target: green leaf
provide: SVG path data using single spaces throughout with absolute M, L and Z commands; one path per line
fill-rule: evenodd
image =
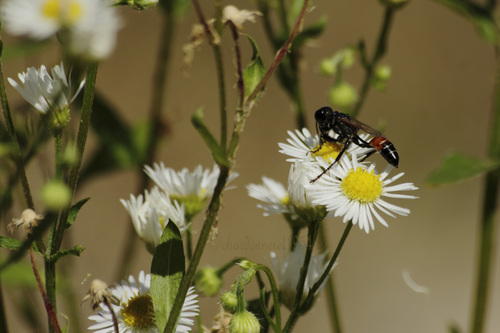
M 1 56 L 3 61 L 18 58 L 29 56 L 41 51 L 45 49 L 52 44 L 51 40 L 36 41 L 30 40 L 26 40 L 22 42 L 17 44 L 10 44 L 2 48 Z
M 20 262 L 11 265 L 7 268 L 1 271 L 0 275 L 0 279 L 1 283 L 5 286 L 12 287 L 18 287 L 37 288 L 37 284 L 33 272 L 31 265 L 27 262 Z
M 251 45 L 253 53 L 249 63 L 246 67 L 243 72 L 243 79 L 245 87 L 245 97 L 249 96 L 257 86 L 264 76 L 266 72 L 266 70 L 257 45 L 254 39 L 250 35 L 245 35 L 248 39 Z
M 81 200 L 80 200 L 71 207 L 69 212 L 67 221 L 66 226 L 66 228 L 69 228 L 74 222 L 81 208 L 90 198 L 86 198 Z
M 445 158 L 441 165 L 437 170 L 430 174 L 426 181 L 429 185 L 434 186 L 459 182 L 481 175 L 492 170 L 494 170 L 500 167 L 500 161 L 494 161 L 482 159 L 478 159 L 455 152 L 450 152 Z
M 292 49 L 297 50 L 304 46 L 309 40 L 316 38 L 322 34 L 326 25 L 327 21 L 327 16 L 323 16 L 312 24 L 306 27 L 294 37 L 292 44 Z
M 84 247 L 80 246 L 75 246 L 75 247 L 71 249 L 61 250 L 59 251 L 55 254 L 50 257 L 50 259 L 56 262 L 63 257 L 69 255 L 80 256 L 80 254 L 84 251 Z
M 22 245 L 22 242 L 19 240 L 6 236 L 0 236 L 0 246 L 1 248 L 5 248 L 11 250 L 16 250 L 16 251 L 20 249 Z
M 131 128 L 127 123 L 122 120 L 120 116 L 107 101 L 106 101 L 99 95 L 97 93 L 94 102 L 94 110 L 91 120 L 91 125 L 98 137 L 99 143 L 99 149 L 91 156 L 90 160 L 81 171 L 79 182 L 84 183 L 86 179 L 106 172 L 127 169 L 138 166 L 142 163 L 146 149 L 142 146 L 144 143 L 133 141 L 141 137 L 137 135 L 143 132 L 143 127 Z
M 452 0 L 434 0 L 446 6 L 458 14 L 463 16 L 475 25 L 481 37 L 488 42 L 494 44 L 498 42 L 499 32 L 495 24 L 495 20 L 493 11 L 487 8 L 473 2 L 474 1 Z
M 202 108 L 198 108 L 194 113 L 191 120 L 195 128 L 201 136 L 203 140 L 209 149 L 215 161 L 220 165 L 229 166 L 229 162 L 227 161 L 227 157 L 225 151 L 219 144 L 207 128 L 204 123 L 203 112 Z
M 164 229 L 158 245 L 154 254 L 151 266 L 151 294 L 155 313 L 156 323 L 159 332 L 163 332 L 165 327 L 185 271 L 185 261 L 182 240 L 179 230 L 173 222 L 169 221 Z

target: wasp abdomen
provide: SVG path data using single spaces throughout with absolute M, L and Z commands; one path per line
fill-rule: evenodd
M 379 152 L 386 161 L 392 165 L 397 168 L 399 163 L 399 157 L 395 147 L 389 140 L 381 136 L 373 138 L 370 142 L 370 145 Z

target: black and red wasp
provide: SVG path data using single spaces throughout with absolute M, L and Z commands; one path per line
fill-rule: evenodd
M 321 174 L 311 181 L 311 183 L 315 182 L 335 164 L 338 162 L 348 147 L 353 143 L 361 147 L 373 149 L 363 158 L 363 160 L 378 151 L 384 159 L 391 165 L 398 167 L 399 157 L 394 145 L 378 131 L 367 125 L 353 118 L 347 114 L 332 110 L 330 107 L 323 107 L 315 112 L 316 128 L 320 142 L 320 146 L 314 151 L 318 151 L 325 142 L 333 142 L 343 144 L 343 147 L 333 163 L 328 166 Z M 375 137 L 369 142 L 362 139 L 358 134 L 359 129 Z M 330 136 L 330 130 L 337 134 L 337 137 Z

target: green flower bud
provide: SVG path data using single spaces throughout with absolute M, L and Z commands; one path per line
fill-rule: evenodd
M 387 81 L 390 79 L 392 72 L 390 66 L 386 65 L 380 65 L 382 66 L 378 66 L 375 73 L 375 79 L 378 81 L 386 82 Z
M 236 312 L 238 302 L 237 295 L 232 291 L 227 291 L 221 295 L 221 304 L 225 311 L 232 313 Z
M 219 293 L 221 287 L 223 282 L 219 274 L 217 269 L 210 267 L 206 267 L 199 270 L 196 274 L 194 278 L 195 287 L 198 293 L 204 296 L 210 297 L 215 295 Z
M 69 188 L 61 181 L 57 180 L 51 180 L 43 185 L 40 196 L 42 201 L 49 210 L 57 211 L 65 207 L 70 204 L 71 198 L 71 192 Z
M 330 88 L 329 95 L 329 100 L 331 104 L 343 110 L 350 109 L 357 100 L 357 93 L 353 86 L 346 82 L 342 82 Z
M 79 157 L 76 145 L 74 144 L 68 144 L 66 148 L 63 152 L 62 159 L 64 164 L 68 166 L 74 166 L 77 164 Z
M 258 320 L 254 314 L 246 310 L 242 311 L 244 312 L 239 312 L 234 314 L 231 319 L 230 324 L 230 333 L 260 333 L 260 325 Z
M 323 59 L 320 64 L 319 71 L 321 75 L 329 77 L 335 75 L 336 73 L 337 68 L 335 63 L 330 59 L 326 58 L 328 59 Z

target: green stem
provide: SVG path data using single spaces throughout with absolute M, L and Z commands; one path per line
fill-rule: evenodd
M 8 133 L 16 149 L 14 160 L 21 183 L 23 191 L 26 207 L 34 210 L 34 205 L 28 180 L 26 175 L 24 161 L 22 153 L 17 136 L 11 114 L 5 88 L 3 70 L 3 62 L 1 61 L 1 57 L 3 50 L 3 41 L 1 38 L 2 22 L 0 19 L 0 97 L 3 111 Z
M 496 244 L 498 217 L 498 202 L 500 182 L 500 170 L 495 170 L 486 174 L 483 201 L 483 206 L 479 245 L 479 260 L 477 270 L 475 300 L 472 317 L 471 328 L 471 333 L 480 333 L 484 331 L 485 321 L 487 313 L 488 298 L 489 294 L 488 291 L 491 275 L 493 270 L 492 267 Z M 489 158 L 493 160 L 500 160 L 500 47 L 496 46 L 496 71 L 493 109 L 491 126 L 491 133 L 489 149 Z
M 276 319 L 275 332 L 281 332 L 281 319 L 280 304 L 278 290 L 276 283 L 276 282 L 272 273 L 267 266 L 260 265 L 258 269 L 264 271 L 268 278 L 270 284 L 272 297 L 273 297 L 273 302 L 274 312 Z
M 321 220 L 317 221 L 313 221 L 309 224 L 308 229 L 308 239 L 307 244 L 306 251 L 303 264 L 301 268 L 300 273 L 299 279 L 296 288 L 296 296 L 292 308 L 290 315 L 283 329 L 283 332 L 291 332 L 297 320 L 300 315 L 300 309 L 302 301 L 302 297 L 304 293 L 304 288 L 308 270 L 314 246 L 319 229 L 319 227 Z
M 173 332 L 182 308 L 183 303 L 194 276 L 210 234 L 213 225 L 217 217 L 220 206 L 220 199 L 224 188 L 229 176 L 229 169 L 225 167 L 221 166 L 217 183 L 210 203 L 208 209 L 204 224 L 200 233 L 199 239 L 185 275 L 182 280 L 178 293 L 174 301 L 173 307 L 170 313 L 168 321 L 164 331 L 166 333 Z
M 76 189 L 79 171 L 83 158 L 84 151 L 91 118 L 97 71 L 97 62 L 90 65 L 87 71 L 87 76 L 85 86 L 80 124 L 77 137 L 77 142 L 78 162 L 70 171 L 69 178 L 67 184 L 72 194 L 74 194 Z M 45 257 L 45 275 L 46 291 L 49 302 L 51 303 L 55 312 L 57 312 L 56 299 L 56 260 L 53 259 L 55 254 L 59 251 L 62 241 L 71 204 L 69 204 L 60 212 L 53 237 L 48 245 Z M 49 332 L 54 332 L 54 327 L 49 320 Z
M 329 315 L 332 332 L 337 333 L 341 333 L 342 329 L 340 317 L 339 310 L 337 303 L 333 276 L 335 272 L 333 272 L 327 277 L 326 288 L 326 297 L 329 311 Z M 324 253 L 329 250 L 328 241 L 325 231 L 325 224 L 322 223 L 320 227 L 318 243 L 319 243 L 320 251 Z
M 342 236 L 333 255 L 321 277 L 320 277 L 310 289 L 306 299 L 303 303 L 302 312 L 304 312 L 308 310 L 312 304 L 316 293 L 319 289 L 324 281 L 328 278 L 333 267 L 338 258 L 344 244 L 353 226 L 352 221 L 349 221 L 345 228 Z
M 385 53 L 387 49 L 388 36 L 389 34 L 394 15 L 395 9 L 387 6 L 385 10 L 384 17 L 381 29 L 376 46 L 375 51 L 371 60 L 365 66 L 365 76 L 363 84 L 361 89 L 359 98 L 357 103 L 353 109 L 352 114 L 353 117 L 357 117 L 363 105 L 366 100 L 369 90 L 372 84 L 375 72 L 376 67 L 379 61 Z
M 8 333 L 7 320 L 5 313 L 5 309 L 3 299 L 3 292 L 1 282 L 0 285 L 0 333 Z

